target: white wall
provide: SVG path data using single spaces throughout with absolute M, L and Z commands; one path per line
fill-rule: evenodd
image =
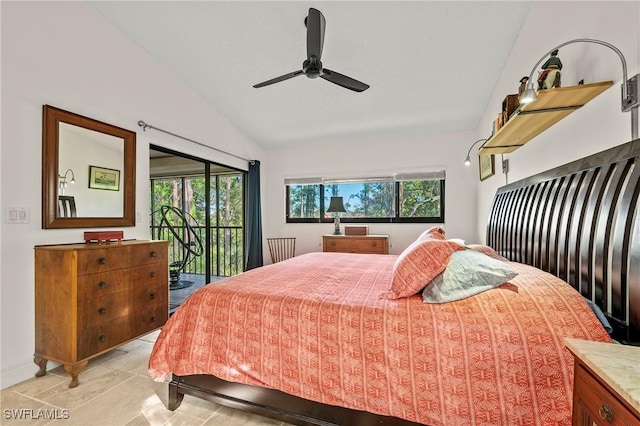
M 509 182 L 515 181 L 626 142 L 631 141 L 631 113 L 621 113 L 621 98 L 622 68 L 621 61 L 615 52 L 607 47 L 595 44 L 576 43 L 560 48 L 559 56 L 563 62 L 562 77 L 562 86 L 575 85 L 582 78 L 587 83 L 612 80 L 615 84 L 602 94 L 532 140 L 523 147 L 506 156 L 510 162 Z M 499 82 L 488 105 L 478 135 L 488 128 L 499 111 L 505 95 L 517 92 L 520 78 L 529 74 L 539 58 L 559 44 L 577 38 L 586 38 L 602 40 L 616 46 L 626 58 L 629 77 L 640 72 L 640 2 L 533 2 L 530 11 L 506 64 Z M 478 185 L 478 216 L 477 221 L 478 239 L 483 241 L 489 211 L 496 189 L 504 184 L 504 178 L 492 178 Z
M 152 143 L 246 170 L 246 162 L 150 130 L 144 133 L 136 123 L 140 120 L 248 158 L 262 158 L 261 150 L 189 88 L 177 81 L 136 45 L 132 43 L 83 2 L 1 2 L 2 68 L 2 85 L 1 208 L 4 222 L 7 207 L 27 207 L 30 211 L 30 224 L 2 224 L 0 285 L 1 291 L 0 320 L 0 384 L 2 388 L 31 377 L 37 369 L 32 361 L 34 350 L 34 282 L 33 249 L 34 245 L 79 242 L 85 229 L 59 230 L 41 230 L 41 177 L 42 105 L 47 104 L 137 132 L 136 227 L 124 228 L 125 238 L 146 239 L 150 237 L 148 229 L 149 191 L 148 145 Z
M 318 144 L 311 146 L 268 151 L 261 167 L 263 174 L 263 197 L 264 205 L 263 218 L 265 233 L 264 237 L 287 236 L 296 237 L 296 254 L 322 250 L 321 235 L 333 233 L 333 224 L 322 223 L 285 224 L 285 192 L 284 179 L 296 177 L 355 177 L 383 175 L 396 172 L 442 169 L 446 170 L 445 193 L 445 227 L 448 237 L 465 239 L 470 242 L 475 241 L 476 232 L 474 215 L 476 200 L 475 182 L 478 178 L 476 167 L 465 167 L 463 163 L 468 148 L 474 140 L 471 133 L 433 135 L 410 139 L 380 139 L 360 143 L 328 144 Z M 390 253 L 398 254 L 405 248 L 424 230 L 437 224 L 391 224 L 373 223 L 368 225 L 370 234 L 390 234 Z M 264 261 L 269 264 L 268 251 Z

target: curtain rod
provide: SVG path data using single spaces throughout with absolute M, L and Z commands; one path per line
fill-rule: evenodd
M 255 160 L 247 159 L 220 149 L 205 144 L 188 138 L 171 132 L 167 131 L 146 123 L 142 120 L 139 120 L 137 124 L 143 128 L 143 132 L 147 130 L 147 128 L 159 131 L 181 139 L 194 143 L 203 147 L 208 148 L 227 155 L 246 161 L 254 165 Z

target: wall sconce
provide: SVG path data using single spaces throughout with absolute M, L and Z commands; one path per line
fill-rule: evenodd
M 632 111 L 632 139 L 638 138 L 638 108 L 640 105 L 640 100 L 638 80 L 640 79 L 640 74 L 637 74 L 629 79 L 627 77 L 627 67 L 625 58 L 619 49 L 609 43 L 600 40 L 581 38 L 568 41 L 561 44 L 548 51 L 536 64 L 531 71 L 527 85 L 525 90 L 520 97 L 520 102 L 525 104 L 533 102 L 537 99 L 537 93 L 534 87 L 534 73 L 543 60 L 545 60 L 553 51 L 569 44 L 582 42 L 599 44 L 608 47 L 618 54 L 622 63 L 623 79 L 621 86 L 621 108 L 622 112 Z
M 486 139 L 480 139 L 478 140 L 472 144 L 468 151 L 466 158 L 464 162 L 465 166 L 469 166 L 471 164 L 470 155 L 471 151 L 475 145 L 476 145 L 481 142 L 485 142 L 488 140 Z
M 70 183 L 75 184 L 75 178 L 74 173 L 71 169 L 67 169 L 67 170 L 64 175 L 59 175 L 58 177 L 60 181 L 59 183 L 60 195 L 64 195 L 64 190 L 68 187 L 67 178 L 70 172 L 71 178 Z
M 343 197 L 331 197 L 329 208 L 326 211 L 330 213 L 334 213 L 334 235 L 341 235 L 340 226 L 340 222 L 339 213 L 346 212 L 343 202 Z

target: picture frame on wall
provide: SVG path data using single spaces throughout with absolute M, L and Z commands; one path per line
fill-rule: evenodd
M 119 191 L 120 185 L 120 170 L 101 167 L 90 165 L 89 168 L 89 188 L 104 190 Z
M 494 155 L 479 155 L 479 175 L 481 182 L 495 174 L 495 162 Z

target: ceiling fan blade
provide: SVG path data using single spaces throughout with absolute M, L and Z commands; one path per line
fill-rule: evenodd
M 320 61 L 322 54 L 325 30 L 326 22 L 324 17 L 320 11 L 311 7 L 306 21 L 307 29 L 307 57 L 310 61 L 313 56 L 315 56 L 319 62 Z
M 328 69 L 323 67 L 323 74 L 320 75 L 320 77 L 326 80 L 335 84 L 357 92 L 361 92 L 369 88 L 370 86 L 366 84 L 356 80 L 352 78 Z
M 258 88 L 262 87 L 276 83 L 304 74 L 305 73 L 301 70 L 297 70 L 299 71 L 292 72 L 272 79 L 257 84 L 252 87 L 257 88 Z

